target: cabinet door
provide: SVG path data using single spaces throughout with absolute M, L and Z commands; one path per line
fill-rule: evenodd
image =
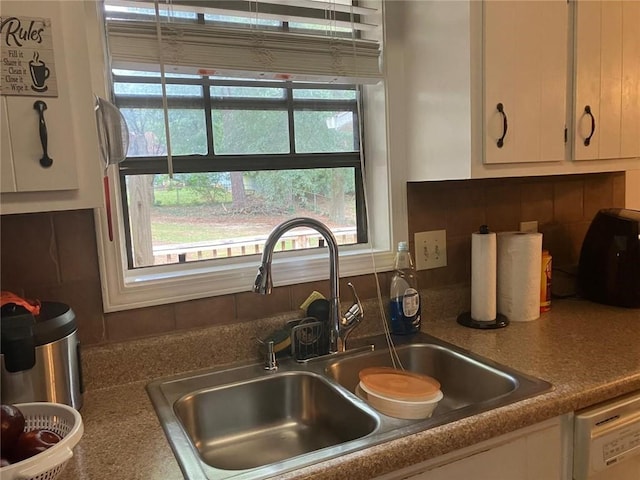
M 3 108 L 2 135 L 3 175 L 9 167 L 8 161 L 3 157 L 8 156 L 13 160 L 11 166 L 15 180 L 15 184 L 6 184 L 2 181 L 2 192 L 33 192 L 40 191 L 73 190 L 78 188 L 76 165 L 77 155 L 75 137 L 78 133 L 73 128 L 73 111 L 71 103 L 68 69 L 67 63 L 75 60 L 75 48 L 84 48 L 83 44 L 71 47 L 65 42 L 64 29 L 74 29 L 74 25 L 63 25 L 60 1 L 31 1 L 27 2 L 4 2 L 1 15 L 43 18 L 51 20 L 52 36 L 58 97 L 18 96 L 7 96 L 3 98 Z M 44 101 L 47 106 L 44 115 L 47 131 L 47 149 L 49 157 L 53 159 L 53 164 L 47 169 L 39 164 L 44 152 L 40 140 L 38 111 L 33 107 L 36 100 Z M 85 107 L 90 109 L 93 105 L 89 104 Z
M 528 434 L 493 447 L 484 449 L 465 458 L 423 472 L 412 476 L 404 477 L 404 480 L 555 480 L 563 480 L 563 468 L 561 438 L 562 434 L 560 425 L 553 426 Z
M 640 53 L 640 1 L 595 1 L 581 0 L 576 3 L 575 44 L 574 160 L 625 158 L 640 156 Z
M 20 192 L 39 191 L 70 190 L 78 188 L 77 175 L 75 165 L 76 155 L 72 129 L 70 120 L 71 116 L 70 105 L 60 98 L 7 97 L 8 123 L 16 184 L 16 191 Z M 39 133 L 39 123 L 38 112 L 33 108 L 36 100 L 43 100 L 47 106 L 44 114 L 47 131 L 47 148 L 48 156 L 53 159 L 52 166 L 45 168 L 40 163 L 43 153 Z
M 526 463 L 526 441 L 521 438 L 509 444 L 479 453 L 447 465 L 429 471 L 407 480 L 465 480 L 469 479 L 476 480 L 527 480 Z
M 544 2 L 526 1 L 484 2 L 484 162 L 489 164 L 549 161 L 560 161 L 565 159 L 565 136 L 567 96 L 568 3 L 564 0 L 555 0 Z M 502 146 L 497 145 L 500 138 L 504 140 Z M 497 109 L 498 104 L 502 105 L 503 113 Z
M 0 192 L 16 192 L 15 178 L 15 174 L 13 166 L 13 157 L 11 148 L 7 107 L 5 96 L 0 96 L 0 182 Z

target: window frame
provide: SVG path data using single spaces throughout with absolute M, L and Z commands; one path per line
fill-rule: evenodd
M 366 210 L 360 151 L 360 141 L 364 136 L 363 132 L 358 135 L 361 123 L 359 119 L 358 97 L 361 93 L 361 86 L 311 82 L 239 79 L 220 79 L 204 76 L 198 77 L 166 77 L 166 85 L 188 85 L 200 87 L 202 96 L 185 97 L 171 96 L 169 102 L 169 111 L 174 108 L 189 108 L 204 112 L 205 126 L 207 130 L 207 154 L 173 155 L 172 168 L 174 174 L 186 173 L 283 170 L 301 170 L 319 168 L 354 168 L 357 242 L 364 245 L 368 239 Z M 212 112 L 220 110 L 258 110 L 287 112 L 288 120 L 289 153 L 275 154 L 220 154 L 215 152 L 214 133 L 211 120 Z M 297 111 L 337 111 L 350 111 L 353 119 L 354 150 L 341 152 L 296 153 L 295 124 L 294 118 Z M 126 177 L 131 175 L 160 174 L 169 174 L 167 155 L 128 157 L 119 164 L 119 176 L 121 210 L 123 217 L 128 269 L 149 268 L 150 266 L 135 267 L 134 264 Z M 211 88 L 215 86 L 273 88 L 283 91 L 283 97 L 231 97 L 217 98 L 211 95 Z M 114 94 L 114 102 L 118 108 L 151 108 L 162 109 L 162 97 L 125 94 Z M 340 99 L 295 98 L 295 90 L 353 90 L 354 99 Z M 155 77 L 113 73 L 112 83 L 141 84 L 161 84 L 160 76 Z
M 364 179 L 367 197 L 369 242 L 363 245 L 346 246 L 339 249 L 339 271 L 341 278 L 386 271 L 393 268 L 394 246 L 398 240 L 406 240 L 408 232 L 406 196 L 407 167 L 405 161 L 403 100 L 404 81 L 401 57 L 392 53 L 395 40 L 391 38 L 390 48 L 383 49 L 385 81 L 363 87 L 364 106 L 362 113 L 366 130 L 363 147 L 367 152 L 367 168 Z M 258 256 L 236 257 L 221 263 L 215 268 L 195 262 L 168 266 L 159 266 L 134 274 L 128 270 L 123 232 L 121 194 L 115 168 L 108 171 L 110 179 L 114 235 L 113 241 L 109 240 L 105 204 L 94 210 L 97 246 L 104 313 L 175 303 L 196 299 L 251 291 L 260 260 Z M 323 249 L 304 250 L 276 253 L 273 260 L 274 287 L 329 279 L 328 254 Z M 105 32 L 99 2 L 85 2 L 85 8 L 91 82 L 94 93 L 105 98 L 110 98 L 110 82 L 106 60 Z M 102 191 L 102 171 L 95 179 L 95 189 Z
M 104 312 L 112 312 L 154 306 L 210 297 L 251 291 L 260 262 L 259 254 L 220 260 L 214 265 L 208 261 L 156 266 L 133 270 L 128 269 L 122 212 L 121 193 L 115 170 L 109 172 L 114 203 L 114 240 L 109 242 L 105 209 L 99 208 L 95 210 Z M 368 134 L 364 143 L 368 150 L 367 167 L 364 179 L 368 197 L 369 243 L 339 247 L 339 273 L 342 278 L 390 270 L 393 266 L 394 251 L 393 246 L 399 239 L 407 239 L 406 172 L 402 162 L 396 162 L 392 168 L 387 142 L 392 141 L 400 148 L 398 141 L 389 138 L 401 134 L 395 130 L 387 133 L 386 97 L 386 85 L 366 86 L 363 94 L 368 97 L 363 113 Z M 273 261 L 273 278 L 275 287 L 317 281 L 328 280 L 329 265 L 327 249 L 309 249 L 275 253 Z

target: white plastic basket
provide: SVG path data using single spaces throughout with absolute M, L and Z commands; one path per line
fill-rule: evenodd
M 62 472 L 68 461 L 73 455 L 73 449 L 81 438 L 84 430 L 81 415 L 72 407 L 62 404 L 46 402 L 34 402 L 30 403 L 15 404 L 21 411 L 25 418 L 25 431 L 36 429 L 47 429 L 59 434 L 63 438 L 54 446 L 34 456 L 0 469 L 0 480 L 53 480 Z

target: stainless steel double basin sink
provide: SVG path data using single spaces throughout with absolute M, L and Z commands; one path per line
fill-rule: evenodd
M 192 479 L 256 479 L 267 478 L 436 426 L 451 422 L 528 398 L 550 389 L 550 384 L 480 357 L 423 333 L 406 338 L 394 338 L 397 354 L 404 369 L 430 375 L 439 381 L 444 395 L 430 419 L 406 420 L 389 417 L 374 410 L 354 393 L 361 368 L 373 366 L 392 366 L 391 356 L 384 336 L 365 339 L 372 345 L 349 352 L 321 357 L 302 364 L 290 359 L 281 360 L 277 372 L 267 372 L 260 363 L 236 365 L 157 380 L 146 387 L 170 444 L 186 477 Z

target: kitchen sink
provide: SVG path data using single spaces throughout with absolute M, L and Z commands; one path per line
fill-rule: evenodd
M 397 354 L 404 369 L 431 375 L 440 382 L 444 396 L 430 419 L 408 420 L 390 417 L 376 411 L 354 393 L 360 370 L 368 366 L 391 366 L 391 358 L 384 335 L 353 341 L 356 348 L 344 353 L 328 355 L 301 363 L 285 357 L 276 372 L 264 370 L 262 363 L 245 363 L 157 380 L 147 385 L 147 390 L 167 437 L 185 477 L 191 479 L 234 479 L 238 480 L 272 478 L 284 473 L 437 426 L 442 425 L 534 396 L 550 389 L 550 384 L 471 353 L 423 333 L 394 338 Z
M 396 348 L 399 364 L 395 367 L 431 376 L 439 381 L 444 396 L 438 405 L 436 414 L 498 399 L 516 390 L 519 386 L 518 380 L 513 376 L 468 356 L 439 345 L 422 343 L 405 345 Z M 341 385 L 354 392 L 359 380 L 359 371 L 366 367 L 393 366 L 389 351 L 384 349 L 337 360 L 328 366 L 327 373 Z
M 375 429 L 378 422 L 375 416 L 360 408 L 316 373 L 288 372 L 233 385 L 228 385 L 199 391 L 182 398 L 175 403 L 174 410 L 190 440 L 205 463 L 218 469 L 231 470 L 249 469 L 282 461 L 305 453 L 340 444 L 365 436 Z

